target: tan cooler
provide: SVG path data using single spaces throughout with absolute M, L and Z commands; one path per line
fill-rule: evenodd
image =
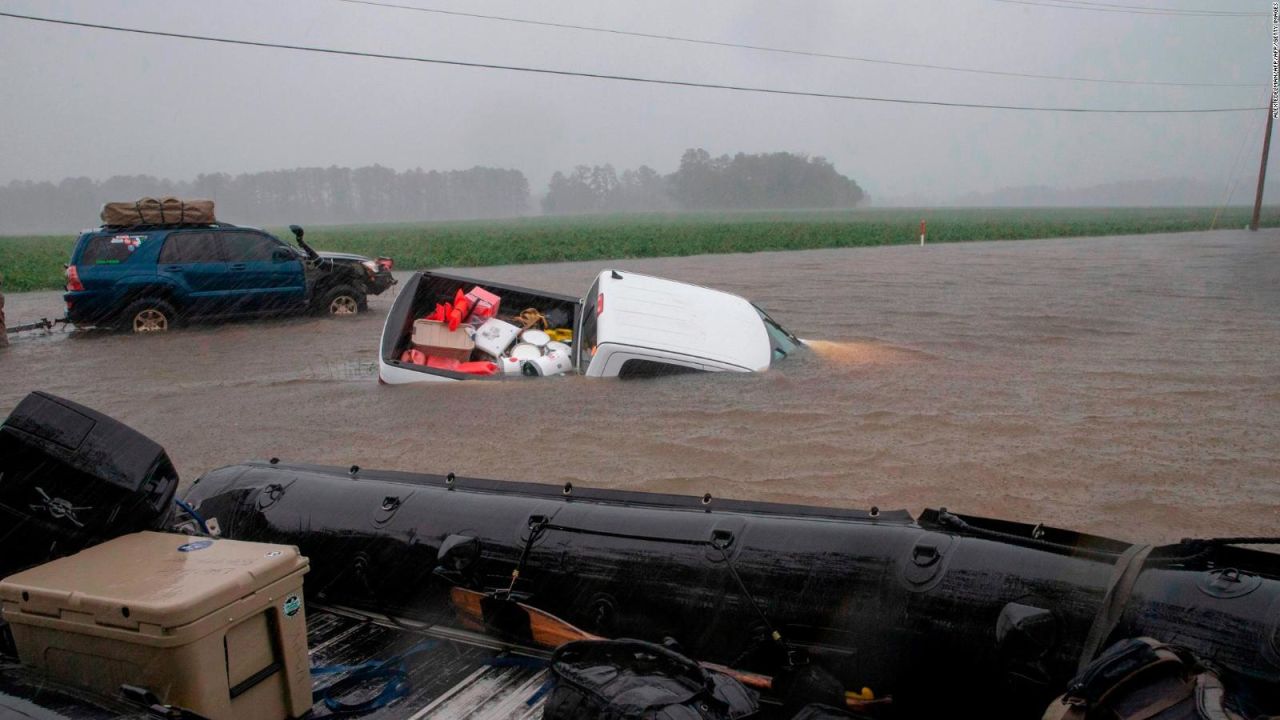
M 64 681 L 117 697 L 121 684 L 145 687 L 167 704 L 183 707 L 214 720 L 275 720 L 303 715 L 312 705 L 302 588 L 308 562 L 295 547 L 147 532 L 125 536 L 0 580 L 0 598 L 4 617 L 11 625 L 21 661 Z

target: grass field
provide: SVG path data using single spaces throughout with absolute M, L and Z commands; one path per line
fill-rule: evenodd
M 393 257 L 398 269 L 509 264 L 882 245 L 918 242 L 919 220 L 927 219 L 929 243 L 1173 232 L 1207 230 L 1215 220 L 1215 208 L 967 208 L 949 209 L 872 209 L 847 211 L 707 213 L 676 215 L 637 215 L 527 218 L 494 221 L 313 227 L 307 230 L 307 240 L 319 249 Z M 75 237 L 70 236 L 0 237 L 0 271 L 4 276 L 4 291 L 59 289 Z M 1248 222 L 1249 208 L 1228 208 L 1216 217 L 1216 228 L 1241 228 Z M 1262 225 L 1280 228 L 1280 207 L 1264 208 Z M 290 238 L 288 231 L 274 230 L 279 237 Z

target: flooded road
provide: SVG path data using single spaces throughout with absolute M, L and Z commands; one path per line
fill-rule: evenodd
M 824 341 L 812 352 L 757 375 L 697 375 L 628 382 L 572 377 L 510 382 L 382 386 L 376 382 L 375 350 L 391 294 L 371 300 L 372 312 L 350 321 L 309 318 L 191 328 L 162 338 L 80 333 L 22 338 L 0 353 L 0 412 L 7 413 L 30 389 L 48 390 L 118 417 L 165 446 L 186 481 L 220 464 L 276 456 L 290 460 L 680 493 L 844 506 L 919 509 L 930 507 L 1056 525 L 1133 540 L 1164 541 L 1191 535 L 1275 534 L 1280 526 L 1280 232 L 1231 232 L 871 248 L 470 269 L 468 275 L 581 296 L 597 271 L 606 265 L 709 285 L 750 297 L 802 338 Z M 60 312 L 57 292 L 8 296 L 11 325 Z

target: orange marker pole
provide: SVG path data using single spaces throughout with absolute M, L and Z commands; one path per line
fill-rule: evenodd
M 923 246 L 925 245 L 926 230 L 926 222 L 923 218 L 920 223 L 920 245 Z

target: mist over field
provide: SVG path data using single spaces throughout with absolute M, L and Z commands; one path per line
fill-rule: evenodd
M 99 182 L 81 176 L 56 183 L 14 181 L 0 188 L 0 235 L 67 233 L 96 224 L 96 212 L 105 202 L 164 196 L 215 199 L 222 220 L 262 226 L 291 224 L 340 225 L 506 219 L 538 215 L 595 215 L 723 211 L 800 210 L 846 210 L 871 207 L 1083 208 L 1240 207 L 1252 201 L 1252 179 L 1242 178 L 1225 188 L 1195 180 L 1131 181 L 1077 188 L 1033 186 L 967 193 L 941 202 L 916 195 L 878 200 L 867 195 L 856 180 L 841 174 L 827 160 L 788 153 L 711 157 L 705 150 L 693 149 L 685 152 L 677 171 L 663 175 L 648 165 L 619 171 L 609 164 L 557 171 L 542 190 L 532 189 L 520 170 L 476 167 L 458 171 L 393 170 L 382 166 L 310 168 L 235 175 L 221 173 L 203 174 L 188 182 L 144 176 L 115 176 Z
M 395 171 L 381 166 L 310 168 L 250 174 L 202 174 L 189 183 L 144 176 L 117 176 L 98 183 L 88 178 L 70 178 L 57 183 L 13 182 L 0 189 L 0 233 L 32 233 L 75 230 L 88 220 L 89 211 L 107 202 L 161 196 L 211 198 L 219 205 L 221 218 L 264 225 L 300 222 L 334 224 L 439 221 L 520 217 L 540 211 L 549 215 L 769 209 L 849 209 L 864 203 L 866 195 L 856 182 L 838 173 L 827 160 L 786 153 L 713 157 L 703 149 L 690 149 L 683 154 L 677 171 L 662 176 L 648 166 L 618 172 L 612 165 L 582 166 L 554 174 L 538 200 L 533 200 L 527 179 L 521 171 L 477 167 L 462 171 Z
M 510 0 L 385 3 L 291 0 L 268 4 L 138 1 L 11 0 L 5 12 L 129 28 L 432 60 L 798 92 L 785 95 L 283 50 L 1 18 L 0 106 L 0 233 L 65 232 L 92 224 L 101 201 L 167 194 L 214 196 L 227 220 L 261 224 L 417 221 L 604 212 L 958 205 L 962 206 L 1235 205 L 1251 200 L 1270 72 L 1269 4 L 1239 1 L 1221 16 L 1090 9 L 1079 3 L 1019 3 L 976 0 L 929 4 L 806 0 L 803 4 L 567 1 L 537 6 Z M 689 180 L 689 151 L 705 152 L 705 165 L 732 165 L 734 190 Z M 798 160 L 762 174 L 736 158 Z M 1102 110 L 1107 112 L 1042 112 L 989 106 Z M 860 100 L 806 96 L 802 93 L 857 96 Z

